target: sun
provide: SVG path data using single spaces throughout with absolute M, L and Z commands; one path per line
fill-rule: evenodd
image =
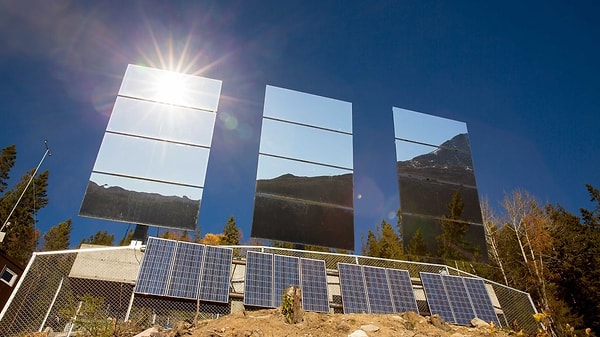
M 175 72 L 165 71 L 160 77 L 156 79 L 156 88 L 157 98 L 159 101 L 171 104 L 176 104 L 181 101 L 185 98 L 186 88 L 184 76 Z

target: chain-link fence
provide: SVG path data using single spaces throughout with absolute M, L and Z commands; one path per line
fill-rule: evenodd
M 134 294 L 134 287 L 143 254 L 143 246 L 87 248 L 64 251 L 35 253 L 15 287 L 14 291 L 0 314 L 0 330 L 5 337 L 20 336 L 30 332 L 43 331 L 49 327 L 59 335 L 67 336 L 79 329 L 102 328 L 102 324 L 116 324 L 129 321 L 140 327 L 158 325 L 166 327 L 182 320 L 192 321 L 196 318 L 215 318 L 243 309 L 243 298 L 245 275 L 245 255 L 248 250 L 307 258 L 324 260 L 327 268 L 328 290 L 331 312 L 342 312 L 341 294 L 337 269 L 338 262 L 408 270 L 411 277 L 420 313 L 426 315 L 429 311 L 419 277 L 419 272 L 445 273 L 472 277 L 476 276 L 444 265 L 382 259 L 351 255 L 295 250 L 281 248 L 248 246 L 235 246 L 230 281 L 230 301 L 223 304 Z M 533 317 L 536 311 L 529 294 L 488 280 L 484 280 L 500 321 L 505 328 L 515 324 L 527 332 L 536 332 L 538 327 Z M 78 323 L 73 325 L 74 317 Z

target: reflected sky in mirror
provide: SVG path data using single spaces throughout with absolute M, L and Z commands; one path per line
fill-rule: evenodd
M 457 135 L 467 133 L 467 128 L 466 123 L 435 116 L 425 114 L 399 108 L 393 107 L 395 138 L 403 139 L 438 146 Z
M 106 133 L 100 148 L 93 171 L 98 172 L 118 174 L 122 175 L 203 187 L 209 155 L 209 149 L 205 148 L 145 139 L 136 137 Z
M 396 148 L 396 155 L 397 161 L 403 161 L 410 160 L 418 156 L 425 154 L 431 153 L 438 149 L 438 147 L 436 147 L 420 144 L 408 142 L 400 140 L 395 140 Z
M 259 155 L 257 174 L 257 179 L 259 180 L 276 178 L 286 174 L 291 174 L 300 177 L 335 176 L 352 173 L 352 170 L 347 170 L 320 165 L 301 162 L 293 160 L 273 157 L 266 155 Z
M 215 123 L 215 113 L 171 105 L 121 97 L 117 97 L 106 131 L 111 131 L 159 139 L 210 147 Z
M 269 154 L 335 166 L 351 169 L 353 166 L 353 147 L 351 135 L 283 122 L 268 119 L 264 117 L 261 135 L 260 149 L 260 153 L 265 154 Z
M 128 66 L 119 91 L 119 96 L 126 96 L 138 98 L 210 111 L 217 111 L 219 97 L 221 89 L 221 81 L 212 79 L 139 66 L 130 64 Z
M 267 86 L 266 89 L 263 117 L 270 117 L 329 129 L 348 133 L 352 133 L 352 103 L 329 98 L 271 86 Z
M 108 174 L 97 173 L 93 172 L 89 180 L 105 188 L 118 186 L 129 191 L 152 193 L 157 193 L 166 196 L 171 196 L 186 197 L 193 200 L 202 200 L 203 189 L 199 187 L 191 187 L 171 184 L 145 180 L 140 179 L 120 177 Z

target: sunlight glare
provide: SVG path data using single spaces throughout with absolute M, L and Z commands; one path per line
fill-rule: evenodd
M 157 96 L 160 101 L 172 104 L 176 104 L 181 101 L 184 97 L 185 89 L 186 91 L 185 84 L 183 78 L 180 74 L 170 72 L 166 72 L 158 79 L 156 84 Z

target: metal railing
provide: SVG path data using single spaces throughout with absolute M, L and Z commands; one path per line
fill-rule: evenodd
M 124 247 L 108 247 L 34 253 L 8 301 L 0 313 L 0 330 L 4 336 L 11 337 L 44 330 L 48 328 L 65 336 L 78 329 L 82 329 L 84 324 L 72 324 L 74 316 L 81 318 L 75 322 L 91 322 L 95 319 L 113 324 L 129 321 L 140 327 L 149 327 L 155 325 L 168 326 L 182 320 L 193 321 L 198 310 L 200 318 L 215 318 L 243 309 L 243 297 L 245 274 L 245 255 L 248 250 L 284 255 L 324 260 L 328 271 L 328 292 L 332 312 L 341 312 L 342 307 L 339 280 L 335 277 L 338 262 L 407 270 L 414 281 L 414 288 L 421 315 L 430 313 L 424 297 L 419 295 L 419 272 L 443 272 L 454 275 L 478 277 L 446 265 L 393 260 L 352 255 L 256 246 L 233 246 L 234 258 L 230 280 L 230 303 L 223 304 L 143 295 L 134 293 L 135 282 L 143 254 L 143 246 Z M 536 332 L 539 327 L 532 316 L 537 312 L 529 294 L 489 280 L 484 280 L 490 294 L 500 321 L 505 328 L 515 323 L 526 332 Z

